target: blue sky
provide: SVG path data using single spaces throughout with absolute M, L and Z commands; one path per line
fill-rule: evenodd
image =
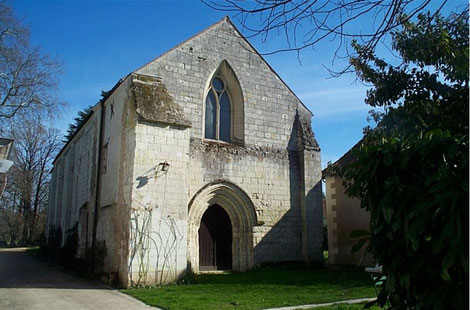
M 60 97 L 69 104 L 63 117 L 55 122 L 56 127 L 65 132 L 68 123 L 72 122 L 78 111 L 99 101 L 101 90 L 109 90 L 120 78 L 224 17 L 225 13 L 212 10 L 197 0 L 111 1 L 43 1 L 9 1 L 16 13 L 31 29 L 31 39 L 34 45 L 40 46 L 44 52 L 60 57 L 65 63 L 65 72 L 60 79 Z M 355 82 L 355 75 L 345 75 L 338 78 L 332 78 L 323 66 L 331 63 L 333 50 L 336 46 L 334 42 L 324 41 L 313 50 L 302 53 L 299 62 L 295 53 L 276 54 L 264 57 L 275 70 L 314 114 L 312 124 L 317 139 L 322 149 L 322 167 L 329 161 L 335 161 L 362 137 L 362 128 L 366 125 L 367 111 L 371 109 L 363 103 L 367 87 Z M 261 53 L 274 50 L 283 43 L 281 38 L 272 37 L 265 44 L 255 38 L 249 40 Z M 459 0 L 450 1 L 449 7 L 467 3 Z M 337 62 L 337 66 L 343 65 Z

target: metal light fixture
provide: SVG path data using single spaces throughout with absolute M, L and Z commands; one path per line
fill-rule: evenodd
M 168 171 L 170 164 L 166 161 L 162 163 L 159 164 L 162 166 L 161 171 L 165 172 Z

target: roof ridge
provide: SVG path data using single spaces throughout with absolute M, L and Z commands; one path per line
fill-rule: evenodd
M 262 60 L 268 67 L 279 79 L 287 88 L 290 91 L 303 107 L 313 115 L 313 113 L 302 101 L 296 94 L 287 84 L 280 76 L 271 66 L 266 60 L 258 51 L 248 40 L 239 30 L 233 23 L 228 16 L 223 17 L 235 30 L 242 39 L 248 44 L 250 48 L 252 48 L 255 52 Z
M 135 70 L 130 73 L 135 73 L 151 63 L 157 60 L 175 50 L 179 47 L 183 45 L 194 38 L 211 29 L 223 22 L 226 21 L 231 22 L 228 16 L 226 15 L 220 20 L 200 31 L 183 41 L 172 48 L 166 51 L 150 61 L 141 66 Z
M 266 60 L 248 40 L 240 31 L 231 20 L 227 14 L 222 19 L 211 25 L 180 43 L 179 44 L 160 55 L 131 72 L 131 74 L 135 73 L 151 63 L 154 62 L 164 56 L 178 48 L 194 38 L 215 27 L 223 22 L 227 22 L 235 30 L 239 37 L 243 39 L 248 45 L 262 60 L 267 66 L 278 78 L 287 88 L 290 91 L 303 107 L 313 115 L 313 113 L 302 101 L 296 94 L 279 75 L 271 66 Z

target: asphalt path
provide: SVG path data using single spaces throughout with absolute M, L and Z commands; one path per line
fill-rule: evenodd
M 104 310 L 108 309 L 115 310 L 145 310 L 158 309 L 149 306 L 101 283 L 88 281 L 74 276 L 70 273 L 56 265 L 41 261 L 27 253 L 25 248 L 17 248 L 13 249 L 0 249 L 0 310 L 56 310 L 89 309 Z

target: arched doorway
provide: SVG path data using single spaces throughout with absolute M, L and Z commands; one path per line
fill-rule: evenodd
M 247 194 L 236 185 L 226 181 L 219 181 L 208 184 L 199 190 L 190 201 L 188 208 L 188 251 L 187 255 L 189 267 L 194 272 L 202 271 L 208 266 L 200 266 L 200 262 L 205 260 L 200 260 L 200 228 L 202 224 L 207 225 L 208 219 L 217 212 L 229 218 L 224 227 L 231 227 L 231 242 L 217 242 L 224 245 L 230 246 L 231 260 L 231 269 L 235 271 L 244 271 L 253 267 L 253 226 L 257 224 L 257 218 L 253 204 Z M 213 268 L 218 264 L 212 264 Z M 225 253 L 229 253 L 227 249 Z
M 223 208 L 216 204 L 209 207 L 202 216 L 201 222 L 198 233 L 199 235 L 199 267 L 200 271 L 215 270 L 232 270 L 232 227 L 230 219 L 227 213 Z

